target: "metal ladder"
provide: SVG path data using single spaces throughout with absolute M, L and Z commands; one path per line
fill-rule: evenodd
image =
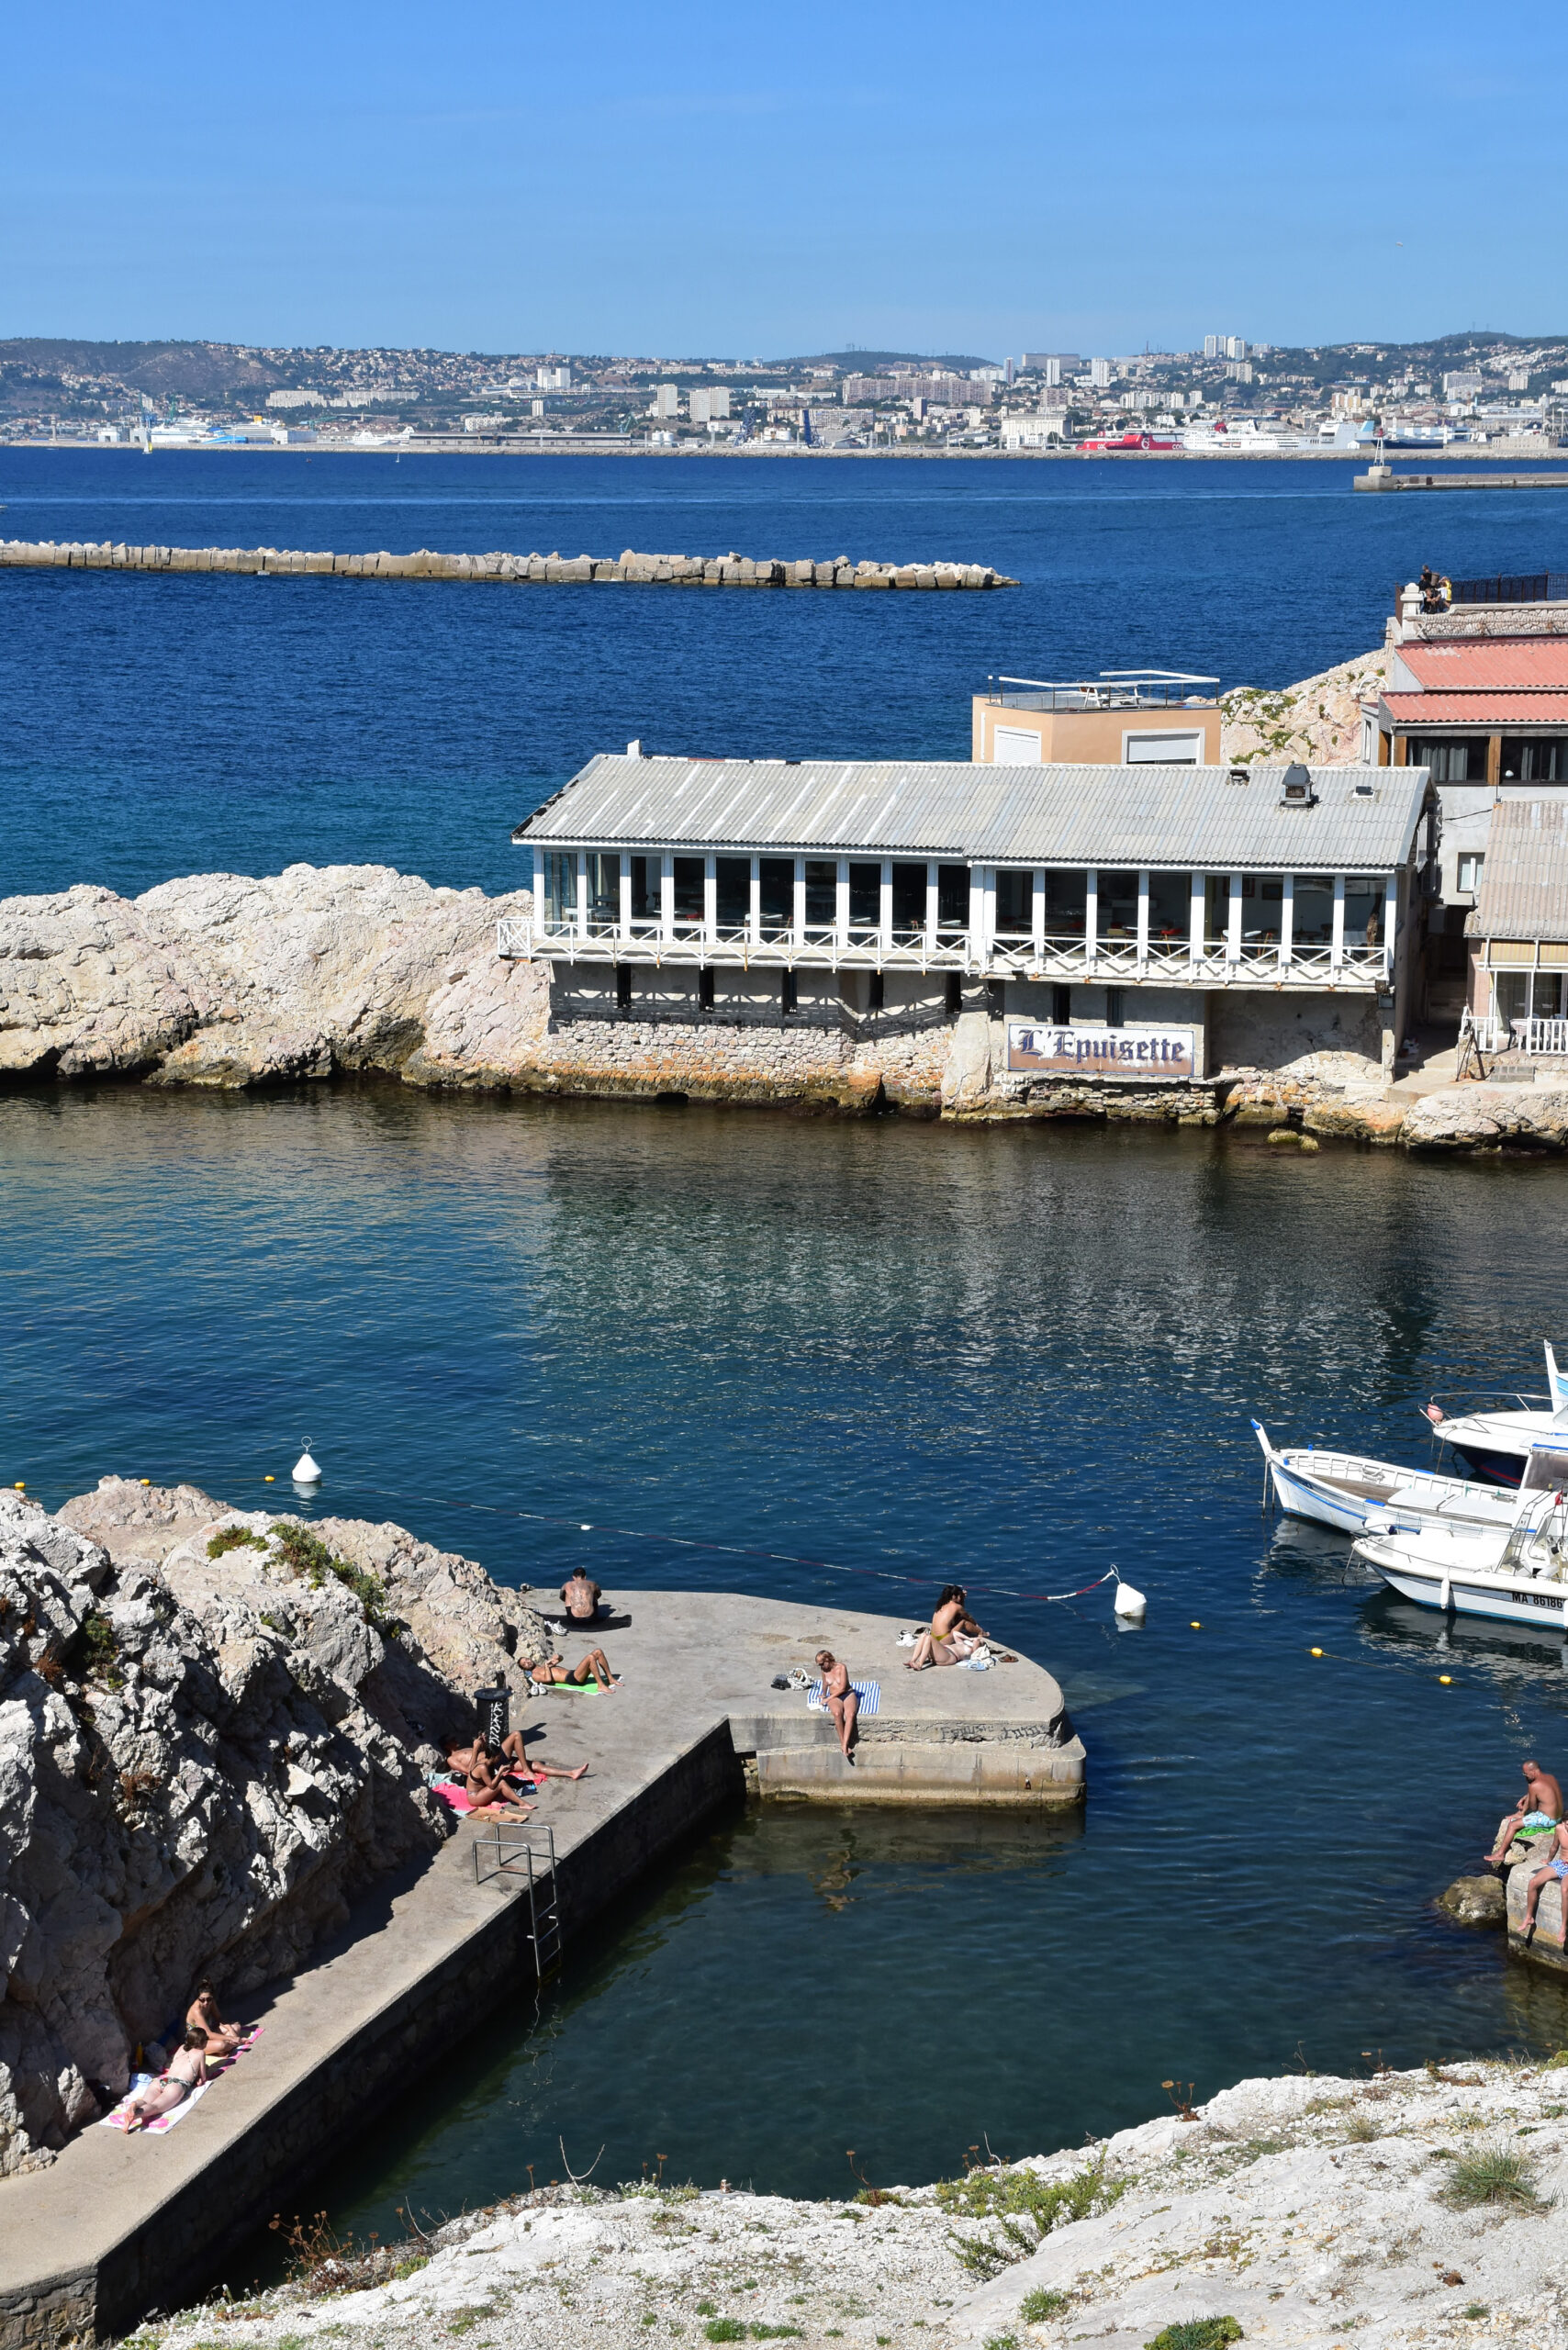
M 530 1916 L 529 1941 L 534 1956 L 537 1978 L 542 1981 L 561 1964 L 562 1936 L 556 1886 L 556 1858 L 553 1826 L 534 1828 L 510 1827 L 498 1822 L 487 1833 L 476 1833 L 473 1845 L 476 1885 L 483 1885 L 498 1877 L 522 1881 L 526 1889 Z M 536 1849 L 536 1840 L 542 1840 L 543 1850 Z

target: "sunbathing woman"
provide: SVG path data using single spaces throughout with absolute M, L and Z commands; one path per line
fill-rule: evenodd
M 596 1648 L 589 1651 L 577 1666 L 567 1670 L 561 1656 L 554 1655 L 545 1663 L 529 1665 L 530 1678 L 537 1687 L 564 1684 L 585 1684 L 591 1677 L 602 1691 L 613 1687 L 616 1679 L 601 1649 Z
M 509 1776 L 494 1770 L 482 1740 L 476 1740 L 463 1762 L 456 1765 L 463 1770 L 465 1789 L 472 1810 L 495 1817 L 530 1818 L 533 1806 L 524 1803 Z
M 147 2123 L 177 2108 L 205 2082 L 216 2066 L 207 2053 L 207 2033 L 199 2024 L 187 2031 L 183 2044 L 161 2076 L 136 2094 L 126 2109 L 121 2127 L 129 2133 L 143 2129 Z
M 216 2059 L 234 2053 L 244 2038 L 244 2026 L 222 2021 L 214 1987 L 209 1978 L 203 1978 L 197 1985 L 185 2020 L 187 2031 L 201 2031 L 206 2036 L 206 2052 Z
M 586 1774 L 589 1766 L 585 1764 L 571 1769 L 529 1759 L 521 1733 L 513 1729 L 503 1739 L 498 1748 L 490 1748 L 480 1735 L 467 1747 L 450 1747 L 447 1751 L 448 1765 L 457 1774 L 465 1777 L 476 1753 L 484 1759 L 495 1774 L 531 1792 L 535 1782 L 552 1776 L 576 1781 Z
M 968 1611 L 966 1587 L 948 1584 L 943 1588 L 929 1628 L 922 1629 L 913 1655 L 906 1662 L 907 1670 L 919 1671 L 934 1666 L 958 1664 L 966 1660 L 986 1636 Z

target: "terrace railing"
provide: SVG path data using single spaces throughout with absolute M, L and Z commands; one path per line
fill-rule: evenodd
M 1499 576 L 1450 582 L 1451 603 L 1469 605 L 1523 604 L 1568 600 L 1568 572 L 1553 573 L 1548 571 L 1534 575 Z
M 983 951 L 968 930 L 897 931 L 885 937 L 879 928 L 854 923 L 842 934 L 834 924 L 809 924 L 799 937 L 787 925 L 725 923 L 709 930 L 700 923 L 681 919 L 666 936 L 657 925 L 636 920 L 630 927 L 513 916 L 497 923 L 497 952 L 504 957 L 598 962 L 631 960 L 678 965 L 964 971 L 974 975 L 1051 979 L 1258 984 L 1261 979 L 1288 986 L 1380 985 L 1386 981 L 1391 964 L 1384 946 L 1345 944 L 1338 958 L 1327 942 L 1294 943 L 1286 961 L 1277 941 L 1243 939 L 1235 957 L 1226 940 L 1208 940 L 1195 951 L 1188 936 L 1150 934 L 1141 956 L 1136 935 L 1101 936 L 1092 947 L 1082 934 L 1000 933 Z M 1538 1030 L 1568 1036 L 1568 1022 L 1540 1022 Z M 1529 1049 L 1568 1052 L 1568 1044 L 1550 1043 Z

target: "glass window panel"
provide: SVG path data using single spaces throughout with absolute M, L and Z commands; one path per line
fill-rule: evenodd
M 1293 923 L 1293 943 L 1298 946 L 1327 945 L 1331 942 L 1333 919 L 1333 885 L 1319 877 L 1297 876 L 1295 879 Z
M 1047 871 L 1045 875 L 1045 931 L 1047 937 L 1060 940 L 1081 939 L 1085 936 L 1087 878 L 1083 871 Z
M 1460 738 L 1410 738 L 1407 755 L 1408 764 L 1429 768 L 1434 782 L 1485 781 L 1486 775 L 1487 738 L 1481 736 Z
M 1033 873 L 1028 871 L 999 870 L 996 876 L 995 924 L 998 934 L 1028 936 L 1032 929 Z
M 1210 875 L 1204 879 L 1204 943 L 1211 946 L 1223 946 L 1227 939 L 1230 889 L 1229 877 Z
M 613 929 L 618 923 L 620 916 L 620 853 L 589 853 L 586 859 L 588 920 L 591 927 L 600 930 Z
M 716 901 L 716 918 L 719 927 L 727 930 L 738 930 L 745 925 L 750 911 L 750 858 L 731 856 L 715 858 Z
M 705 860 L 702 856 L 678 856 L 673 857 L 674 892 L 674 912 L 676 922 L 699 923 L 704 919 Z
M 546 854 L 544 864 L 545 917 L 551 927 L 560 927 L 569 923 L 575 917 L 577 901 L 577 853 L 552 853 Z
M 969 928 L 970 884 L 969 867 L 959 865 L 943 865 L 938 867 L 938 926 L 940 930 L 964 932 Z
M 894 863 L 892 870 L 892 923 L 895 935 L 903 938 L 923 933 L 925 925 L 927 896 L 927 870 L 923 863 Z
M 881 867 L 879 863 L 855 862 L 849 867 L 849 920 L 855 927 L 875 929 L 879 925 L 880 911 Z
M 809 928 L 831 928 L 837 922 L 837 860 L 806 859 L 804 866 L 805 891 L 805 922 Z
M 763 856 L 759 860 L 759 888 L 761 924 L 764 935 L 776 937 L 790 933 L 793 925 L 795 869 L 793 858 Z
M 1185 941 L 1191 934 L 1191 876 L 1186 873 L 1153 872 L 1149 878 L 1149 935 L 1151 942 L 1170 946 L 1174 942 Z
M 1384 894 L 1382 878 L 1373 876 L 1349 876 L 1346 882 L 1343 936 L 1346 946 L 1375 947 L 1383 943 Z
M 1102 938 L 1128 940 L 1137 938 L 1138 915 L 1138 878 L 1137 872 L 1102 871 L 1098 875 L 1098 932 Z
M 632 857 L 632 909 L 633 921 L 657 923 L 661 916 L 661 858 L 656 855 L 638 855 Z
M 1542 737 L 1503 737 L 1501 748 L 1501 779 L 1511 782 L 1568 782 L 1568 736 Z

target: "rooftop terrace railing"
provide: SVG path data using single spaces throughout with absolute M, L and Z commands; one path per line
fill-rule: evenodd
M 1568 600 L 1568 571 L 1554 573 L 1549 571 L 1532 575 L 1503 576 L 1450 582 L 1450 602 L 1455 605 L 1506 605 Z
M 1212 707 L 1219 679 L 1183 673 L 1137 672 L 1133 673 L 1103 673 L 1095 680 L 1044 681 L 1007 676 L 988 677 L 986 700 L 998 706 L 1056 711 L 1082 711 Z

